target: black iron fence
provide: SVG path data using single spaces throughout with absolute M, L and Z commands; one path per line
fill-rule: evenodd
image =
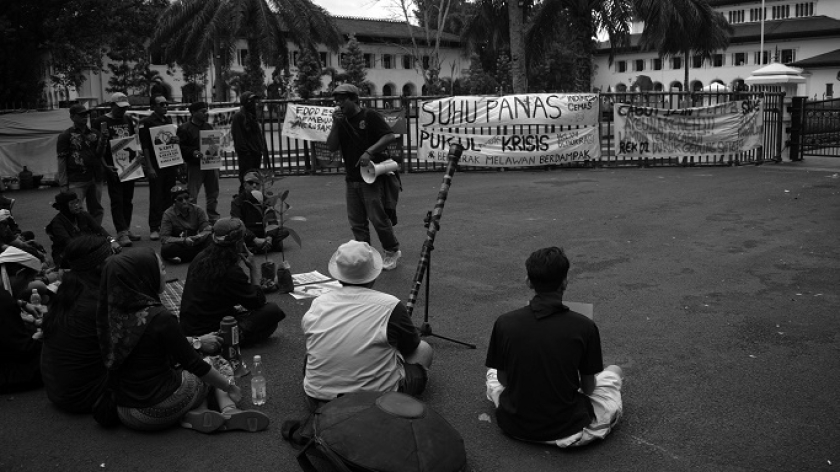
M 780 160 L 783 143 L 783 92 L 628 92 L 628 93 L 599 93 L 599 127 L 601 143 L 601 157 L 591 160 L 554 165 L 546 167 L 646 166 L 700 165 L 734 165 Z M 765 134 L 763 147 L 752 151 L 730 154 L 694 156 L 680 155 L 647 159 L 629 158 L 616 155 L 613 109 L 617 103 L 673 109 L 711 105 L 729 101 L 759 98 L 764 99 Z M 333 101 L 327 97 L 310 100 L 270 99 L 264 101 L 260 119 L 264 130 L 272 168 L 281 175 L 343 173 L 342 167 L 319 165 L 330 157 L 325 145 L 283 136 L 281 132 L 287 108 L 290 104 L 333 106 Z M 391 149 L 391 153 L 400 153 L 403 158 L 403 170 L 407 172 L 442 171 L 446 164 L 417 159 L 420 125 L 417 119 L 419 103 L 441 97 L 415 97 L 391 96 L 387 97 L 362 97 L 360 105 L 377 109 L 402 110 L 406 120 L 406 132 Z M 238 167 L 234 153 L 227 153 L 223 156 L 222 173 L 228 176 L 237 175 Z M 476 167 L 461 165 L 458 169 L 472 171 L 498 171 L 499 168 Z M 237 107 L 236 103 L 211 103 L 211 108 Z M 573 126 L 557 126 L 554 131 L 560 132 L 576 128 Z M 505 169 L 520 169 L 515 166 Z M 96 111 L 108 111 L 103 108 Z
M 840 99 L 816 100 L 809 100 L 805 97 L 794 97 L 791 109 L 791 160 L 799 160 L 806 156 L 821 156 L 840 157 Z

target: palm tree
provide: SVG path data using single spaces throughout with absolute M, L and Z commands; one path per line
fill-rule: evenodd
M 231 64 L 235 54 L 235 42 L 238 37 L 244 37 L 247 43 L 249 54 L 254 54 L 267 64 L 276 66 L 285 65 L 288 54 L 286 43 L 287 36 L 300 47 L 315 51 L 315 44 L 321 43 L 336 52 L 344 39 L 327 11 L 308 0 L 176 0 L 162 15 L 151 41 L 151 46 L 163 49 L 165 58 L 180 63 L 196 63 L 211 56 L 216 72 L 216 101 L 224 101 L 224 83 L 222 74 Z
M 648 50 L 655 50 L 663 57 L 683 55 L 685 72 L 684 81 L 684 90 L 689 91 L 689 58 L 692 53 L 707 59 L 716 51 L 726 49 L 733 30 L 731 26 L 722 14 L 713 10 L 706 0 L 634 0 L 638 19 L 644 21 L 644 29 L 640 39 L 640 48 Z

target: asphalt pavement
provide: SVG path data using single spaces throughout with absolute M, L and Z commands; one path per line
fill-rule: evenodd
M 810 158 L 806 162 L 725 167 L 615 168 L 455 173 L 434 243 L 429 301 L 421 294 L 413 318 L 421 324 L 426 310 L 433 333 L 478 345 L 475 350 L 435 337 L 426 338 L 436 351 L 430 384 L 422 399 L 451 423 L 463 436 L 472 471 L 831 471 L 840 466 L 840 401 L 840 316 L 840 158 Z M 625 368 L 624 416 L 618 428 L 603 442 L 573 451 L 523 443 L 505 437 L 496 426 L 491 403 L 484 398 L 484 358 L 494 318 L 529 301 L 523 262 L 534 249 L 551 245 L 563 245 L 572 261 L 567 299 L 594 304 L 606 361 Z M 268 342 L 244 351 L 246 358 L 261 354 L 268 372 L 268 403 L 260 408 L 273 419 L 269 430 L 259 433 L 234 432 L 206 435 L 179 428 L 153 434 L 100 428 L 91 417 L 65 414 L 52 406 L 42 390 L 0 397 L 0 471 L 287 471 L 298 470 L 293 449 L 280 438 L 282 420 L 302 417 L 306 411 L 301 388 L 304 350 L 300 321 L 310 302 L 272 294 L 288 316 Z M 349 240 L 341 175 L 288 177 L 278 184 L 290 190 L 291 215 L 307 219 L 288 223 L 302 236 L 303 248 L 289 247 L 285 255 L 295 273 L 327 270 L 328 259 L 338 245 Z M 427 232 L 422 222 L 437 200 L 443 173 L 404 174 L 397 230 L 403 253 L 399 268 L 382 274 L 375 288 L 407 299 Z M 43 229 L 53 214 L 54 188 L 6 193 L 18 201 L 13 213 L 22 228 L 34 231 L 41 243 L 49 244 Z M 148 239 L 146 186 L 137 187 L 133 227 L 144 239 L 136 245 L 159 247 Z M 219 206 L 226 215 L 237 181 L 224 179 Z M 187 265 L 168 266 L 168 276 L 185 279 Z M 106 204 L 105 228 L 112 230 Z

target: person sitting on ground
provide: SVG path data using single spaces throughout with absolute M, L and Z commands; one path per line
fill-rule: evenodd
M 180 422 L 182 426 L 206 433 L 234 429 L 257 431 L 267 429 L 269 418 L 261 412 L 237 409 L 236 404 L 242 397 L 241 388 L 235 384 L 229 364 L 219 357 L 201 359 L 181 331 L 176 317 L 161 305 L 159 296 L 165 285 L 165 265 L 153 249 L 146 247 L 126 251 L 108 260 L 103 271 L 97 315 L 100 349 L 109 377 L 109 384 L 113 390 L 120 422 L 129 428 L 147 431 L 165 429 Z M 220 411 L 209 410 L 206 398 L 212 386 Z M 176 361 L 181 367 L 172 367 Z
M 41 371 L 48 398 L 60 409 L 73 413 L 91 413 L 93 405 L 103 392 L 106 382 L 106 370 L 101 357 L 96 326 L 96 312 L 99 299 L 101 273 L 106 261 L 113 253 L 110 243 L 103 237 L 90 234 L 83 234 L 70 240 L 64 252 L 64 258 L 69 268 L 63 275 L 61 284 L 51 301 L 43 323 L 43 349 L 41 359 Z
M 486 397 L 496 405 L 497 422 L 504 433 L 516 439 L 555 445 L 560 447 L 581 446 L 605 437 L 620 419 L 623 409 L 620 391 L 623 379 L 622 369 L 614 365 L 603 368 L 599 330 L 594 322 L 582 314 L 572 311 L 563 304 L 563 294 L 567 286 L 569 262 L 562 248 L 550 247 L 534 251 L 526 261 L 528 286 L 536 292 L 528 306 L 502 315 L 495 321 L 486 358 Z
M 319 404 L 335 399 L 340 394 L 362 391 L 397 391 L 417 396 L 423 392 L 428 380 L 428 371 L 433 361 L 433 350 L 429 344 L 421 340 L 418 329 L 413 325 L 404 304 L 396 297 L 371 289 L 383 268 L 382 256 L 366 242 L 350 241 L 339 247 L 329 262 L 329 273 L 342 284 L 342 288 L 324 294 L 313 300 L 311 307 L 302 318 L 301 324 L 305 338 L 307 356 L 303 387 L 313 411 Z
M 43 263 L 46 259 L 46 252 L 41 244 L 34 241 L 34 234 L 30 231 L 21 231 L 14 219 L 10 211 L 6 209 L 0 209 L 0 243 L 7 245 L 16 247 L 36 257 Z
M 243 179 L 245 188 L 234 199 L 231 206 L 231 217 L 241 219 L 245 226 L 245 242 L 249 249 L 258 252 L 274 251 L 283 252 L 283 241 L 289 234 L 288 230 L 279 227 L 265 232 L 264 218 L 260 206 L 263 202 L 264 196 L 260 177 L 257 171 L 253 170 L 246 173 Z M 266 219 L 267 225 L 278 225 L 278 219 L 275 211 L 271 208 Z
M 75 193 L 61 192 L 55 196 L 54 208 L 59 212 L 46 227 L 46 232 L 52 241 L 52 258 L 56 267 L 67 268 L 62 259 L 62 254 L 70 239 L 82 234 L 92 234 L 107 238 L 114 252 L 118 252 L 121 248 L 114 238 L 100 225 L 93 218 L 88 212 L 82 210 L 82 204 Z
M 220 219 L 214 226 L 211 244 L 195 258 L 189 267 L 182 297 L 180 319 L 182 329 L 189 336 L 198 336 L 218 331 L 222 318 L 232 316 L 238 321 L 241 346 L 246 347 L 269 338 L 286 315 L 276 303 L 268 303 L 260 285 L 260 268 L 254 256 L 244 244 L 245 227 L 240 219 Z M 238 310 L 237 305 L 245 309 Z
M 176 263 L 192 261 L 198 253 L 208 246 L 210 241 L 211 229 L 206 212 L 198 206 L 190 202 L 190 196 L 188 188 L 177 184 L 170 191 L 174 202 L 164 213 L 160 229 L 161 247 L 161 256 L 166 260 Z
M 41 262 L 33 256 L 13 246 L 0 245 L 0 322 L 0 393 L 9 393 L 30 390 L 42 386 L 41 374 L 39 365 L 42 346 L 42 342 L 38 334 L 37 323 L 40 323 L 40 312 L 31 304 L 26 301 L 31 297 L 33 287 L 38 287 L 34 281 L 42 266 Z

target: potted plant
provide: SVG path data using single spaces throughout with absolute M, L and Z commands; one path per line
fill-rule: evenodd
M 294 229 L 285 226 L 286 222 L 292 220 L 305 221 L 305 217 L 288 217 L 287 213 L 291 208 L 287 201 L 289 190 L 278 192 L 274 187 L 275 182 L 282 179 L 275 176 L 272 170 L 258 171 L 262 192 L 262 198 L 255 203 L 248 199 L 248 203 L 258 210 L 262 218 L 264 232 L 266 236 L 278 229 L 278 233 L 288 232 L 290 238 L 302 247 L 301 238 Z M 289 263 L 285 259 L 285 252 L 281 245 L 281 255 L 282 259 L 278 268 L 268 257 L 269 247 L 265 248 L 265 260 L 261 267 L 262 280 L 261 285 L 265 291 L 270 292 L 278 290 L 282 293 L 288 293 L 294 290 Z

